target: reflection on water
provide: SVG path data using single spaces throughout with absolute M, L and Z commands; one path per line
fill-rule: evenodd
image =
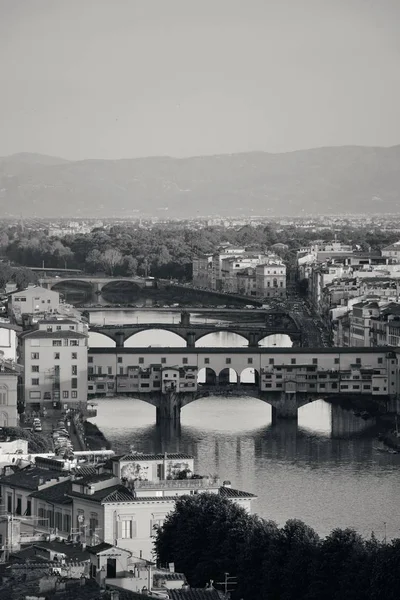
M 348 411 L 317 401 L 300 409 L 298 423 L 281 421 L 272 427 L 270 406 L 254 399 L 210 397 L 195 402 L 183 409 L 181 426 L 177 429 L 168 424 L 162 428 L 155 427 L 155 408 L 135 399 L 99 400 L 96 422 L 111 442 L 115 451 L 129 451 L 130 445 L 140 452 L 187 452 L 195 456 L 198 471 L 202 473 L 219 473 L 222 479 L 230 479 L 235 487 L 253 492 L 259 496 L 253 508 L 262 516 L 283 523 L 289 518 L 301 518 L 323 535 L 337 527 L 353 526 L 366 537 L 373 530 L 378 537 L 383 537 L 383 523 L 387 522 L 387 535 L 393 537 L 398 535 L 398 498 L 400 494 L 399 455 L 378 454 L 373 448 L 375 444 L 372 434 L 358 432 L 369 425 Z

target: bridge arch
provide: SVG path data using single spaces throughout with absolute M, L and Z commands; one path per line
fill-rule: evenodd
M 199 385 L 216 385 L 217 379 L 217 374 L 215 370 L 209 367 L 204 367 L 200 369 L 199 370 L 197 374 L 197 381 Z
M 166 327 L 159 328 L 155 327 L 147 327 L 136 331 L 126 338 L 124 345 L 126 347 L 148 347 L 152 346 L 173 347 L 187 347 L 187 342 L 184 336 L 179 334 L 175 330 L 166 328 Z
M 270 334 L 265 336 L 258 341 L 258 346 L 263 347 L 287 347 L 289 348 L 293 346 L 293 342 L 289 334 L 284 333 L 274 334 Z
M 240 379 L 237 371 L 234 369 L 230 367 L 225 367 L 219 372 L 218 377 L 218 381 L 220 386 L 239 383 Z
M 260 374 L 258 370 L 256 368 L 252 367 L 246 367 L 241 371 L 240 376 L 240 383 L 243 384 L 248 384 L 259 385 L 260 379 Z
M 237 333 L 229 329 L 219 328 L 214 331 L 205 333 L 200 333 L 196 338 L 195 347 L 247 347 L 249 344 L 249 340 L 245 335 Z
M 110 281 L 106 281 L 105 283 L 100 284 L 100 291 L 105 292 L 109 291 L 110 292 L 115 291 L 113 292 L 122 291 L 137 291 L 141 289 L 137 282 L 133 281 L 121 278 L 122 279 L 114 278 L 110 278 Z M 112 288 L 116 288 L 115 290 Z
M 89 347 L 104 347 L 111 348 L 116 347 L 116 341 L 110 336 L 104 333 L 101 333 L 94 331 L 89 330 Z

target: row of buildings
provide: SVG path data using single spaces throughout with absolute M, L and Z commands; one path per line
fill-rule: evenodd
M 263 253 L 248 250 L 224 244 L 215 253 L 196 257 L 193 261 L 192 268 L 193 286 L 200 288 L 263 299 L 274 298 L 284 298 L 286 294 L 286 266 L 282 260 L 276 253 L 277 249 L 271 248 L 271 252 Z
M 305 284 L 310 304 L 330 326 L 334 345 L 346 347 L 398 346 L 397 324 L 399 319 L 400 269 L 400 242 L 384 248 L 380 251 L 361 252 L 359 248 L 335 242 L 316 242 L 309 247 L 300 249 L 297 257 L 298 279 Z

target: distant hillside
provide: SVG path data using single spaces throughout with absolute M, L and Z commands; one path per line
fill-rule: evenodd
M 372 213 L 400 211 L 400 146 L 388 148 L 358 147 L 349 146 L 323 148 L 276 154 L 259 152 L 180 159 L 161 157 L 136 159 L 71 161 L 35 154 L 21 154 L 0 158 L 0 205 L 3 215 L 50 217 L 102 217 L 144 215 L 166 217 L 185 217 L 205 215 L 296 215 L 315 213 Z

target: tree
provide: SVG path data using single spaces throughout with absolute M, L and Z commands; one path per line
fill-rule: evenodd
M 167 516 L 163 526 L 156 532 L 155 551 L 160 562 L 174 562 L 178 570 L 185 573 L 192 586 L 203 586 L 211 579 L 220 581 L 226 571 L 234 575 L 237 569 L 238 559 L 238 550 L 244 543 L 247 533 L 250 517 L 243 508 L 218 495 L 210 494 L 200 494 L 196 496 L 183 496 L 177 500 L 175 510 Z
M 108 248 L 103 252 L 101 259 L 101 263 L 104 267 L 107 272 L 111 275 L 113 275 L 116 267 L 122 262 L 123 257 L 120 251 L 114 248 Z

